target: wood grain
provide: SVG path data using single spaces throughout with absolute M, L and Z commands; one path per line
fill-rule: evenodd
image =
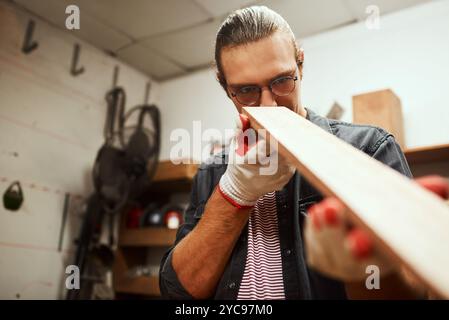
M 283 107 L 244 107 L 244 113 L 250 117 L 251 126 L 256 129 L 264 128 L 279 144 L 279 152 L 293 163 L 302 175 L 325 196 L 337 196 L 350 210 L 349 217 L 354 224 L 362 227 L 370 233 L 376 244 L 384 249 L 395 260 L 404 264 L 412 272 L 432 289 L 444 297 L 449 298 L 449 209 L 441 199 L 427 191 L 411 180 L 341 140 L 288 109 Z

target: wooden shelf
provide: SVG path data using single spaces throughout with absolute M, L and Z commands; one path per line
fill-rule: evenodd
M 146 261 L 145 255 L 137 247 L 125 249 L 119 246 L 116 252 L 116 257 L 113 268 L 113 281 L 114 289 L 117 293 L 126 294 L 135 294 L 155 297 L 160 296 L 159 283 L 158 275 L 152 276 L 146 276 L 130 277 L 128 274 L 130 268 L 145 265 Z
M 443 145 L 438 145 L 421 147 L 408 149 L 405 150 L 404 153 L 408 163 L 411 165 L 415 164 L 419 164 L 435 162 L 449 161 L 449 144 L 441 144 Z
M 170 229 L 163 227 L 149 227 L 147 228 L 125 229 L 121 230 L 119 238 L 119 246 L 123 247 L 130 246 L 170 246 L 174 243 L 176 236 L 177 230 Z
M 137 294 L 153 296 L 160 296 L 159 282 L 159 278 L 156 276 L 148 277 L 150 276 L 141 276 L 134 278 L 122 278 L 115 284 L 115 288 L 116 292 L 122 293 L 133 294 Z
M 192 181 L 198 169 L 198 164 L 182 164 L 176 165 L 169 161 L 161 161 L 159 164 L 151 185 L 149 188 L 148 192 L 152 194 L 166 194 L 172 192 L 190 192 L 192 185 Z
M 190 179 L 180 179 L 178 180 L 160 181 L 152 183 L 147 193 L 154 195 L 155 194 L 164 194 L 176 192 L 190 192 L 192 187 L 192 180 Z
M 198 169 L 198 165 L 193 163 L 189 164 L 183 164 L 175 165 L 169 160 L 159 162 L 155 175 L 153 179 L 154 182 L 164 182 L 176 180 L 192 180 Z
M 133 294 L 154 297 L 160 297 L 159 280 L 157 276 L 142 276 L 131 278 L 127 276 L 127 271 L 136 266 L 148 264 L 147 258 L 148 248 L 153 247 L 167 247 L 173 245 L 175 240 L 177 231 L 163 227 L 151 227 L 131 229 L 125 227 L 125 215 L 123 215 L 119 235 L 119 239 L 113 273 L 114 285 L 115 291 L 120 294 Z M 185 164 L 175 165 L 170 161 L 162 161 L 159 164 L 151 185 L 143 196 L 146 199 L 161 199 L 174 192 L 186 192 L 190 191 L 192 185 L 192 181 L 198 169 L 198 164 Z

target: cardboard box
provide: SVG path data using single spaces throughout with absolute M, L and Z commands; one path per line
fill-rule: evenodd
M 401 102 L 399 98 L 395 95 L 393 91 L 389 89 L 376 91 L 353 96 L 353 123 L 374 125 L 380 127 L 393 134 L 402 149 L 405 149 L 405 142 L 402 111 Z

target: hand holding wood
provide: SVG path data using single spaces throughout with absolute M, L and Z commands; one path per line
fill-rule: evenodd
M 305 229 L 305 234 L 307 261 L 310 267 L 326 275 L 345 282 L 366 280 L 368 266 L 374 266 L 379 268 L 380 276 L 383 277 L 394 271 L 400 271 L 400 266 L 389 259 L 387 255 L 373 245 L 373 241 L 365 231 L 350 224 L 347 218 L 347 211 L 343 204 L 336 197 L 328 197 L 321 202 L 309 208 Z M 447 200 L 449 192 L 448 182 L 444 178 L 437 176 L 427 176 L 415 180 L 418 184 L 441 197 Z

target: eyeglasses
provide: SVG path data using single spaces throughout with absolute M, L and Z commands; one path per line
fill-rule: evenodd
M 231 93 L 231 96 L 236 98 L 239 103 L 243 105 L 251 106 L 257 104 L 261 96 L 262 88 L 264 88 L 254 85 L 249 85 L 234 89 L 237 91 Z M 287 76 L 283 76 L 272 81 L 268 86 L 272 94 L 278 97 L 286 96 L 290 94 L 295 88 L 295 84 L 299 77 Z

